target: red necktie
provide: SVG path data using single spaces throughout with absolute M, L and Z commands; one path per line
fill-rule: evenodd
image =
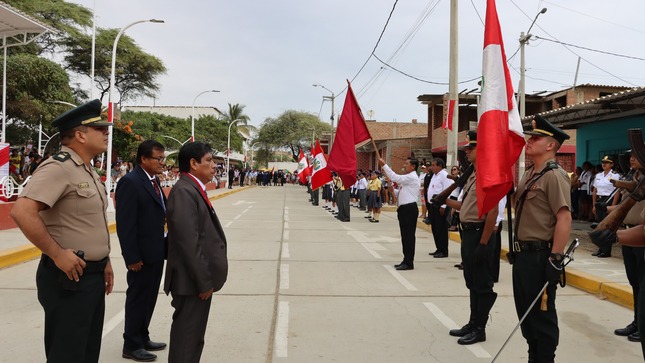
M 151 180 L 151 181 L 156 194 L 159 199 L 161 199 L 161 191 L 158 185 L 154 179 Z
M 209 207 L 212 213 L 213 211 L 214 213 L 214 209 L 209 198 L 208 197 L 206 193 L 202 188 L 200 184 L 197 181 L 195 177 L 188 173 L 182 173 L 187 175 L 193 182 L 197 187 L 202 197 Z

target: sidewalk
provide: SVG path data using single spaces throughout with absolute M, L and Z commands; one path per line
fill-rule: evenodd
M 32 244 L 27 239 L 18 228 L 13 228 L 0 231 L 0 268 L 5 268 L 40 257 L 41 251 Z M 207 194 L 210 200 L 215 200 L 251 187 L 246 186 L 241 188 L 237 187 L 230 189 L 225 188 L 219 189 L 209 190 Z M 115 216 L 114 212 L 107 212 L 108 222 L 108 228 L 111 234 L 116 232 Z

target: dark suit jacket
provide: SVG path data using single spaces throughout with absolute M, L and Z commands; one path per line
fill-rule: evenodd
M 199 186 L 188 176 L 182 175 L 170 192 L 167 211 L 169 248 L 164 287 L 166 294 L 170 292 L 177 295 L 195 295 L 213 289 L 218 292 L 223 286 L 227 278 L 228 269 L 227 252 L 227 244 L 223 229 L 215 213 L 210 210 L 199 191 Z
M 116 207 L 116 226 L 122 253 L 126 266 L 141 261 L 145 264 L 163 262 L 166 252 L 166 244 L 164 236 L 164 220 L 165 214 L 163 205 L 156 193 L 151 182 L 146 173 L 141 167 L 137 166 L 132 172 L 128 173 L 119 180 L 115 191 Z M 167 204 L 164 194 L 162 192 L 163 202 Z M 155 176 L 155 182 L 159 185 L 159 180 Z
M 423 189 L 424 197 L 425 198 L 427 203 L 429 203 L 429 201 L 427 199 L 427 191 L 430 184 L 432 178 L 434 174 L 430 171 L 429 171 L 424 178 L 424 185 Z

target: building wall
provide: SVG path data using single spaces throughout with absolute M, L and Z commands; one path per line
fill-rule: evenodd
M 589 161 L 595 165 L 600 163 L 600 161 L 604 155 L 616 155 L 630 148 L 627 132 L 628 128 L 642 128 L 645 123 L 645 117 L 641 116 L 637 117 L 630 117 L 603 122 L 585 125 L 578 128 L 577 133 L 576 155 L 578 156 L 576 162 L 577 166 L 581 166 L 583 161 Z

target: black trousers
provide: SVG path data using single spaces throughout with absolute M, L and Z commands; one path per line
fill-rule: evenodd
M 559 334 L 558 321 L 555 303 L 557 284 L 549 284 L 546 290 L 547 294 L 547 311 L 540 311 L 541 300 L 537 301 L 524 321 L 521 325 L 522 334 L 529 345 L 528 354 L 529 361 L 542 362 L 554 362 L 555 353 L 559 340 Z M 522 317 L 545 284 L 545 268 L 551 250 L 545 249 L 538 251 L 516 252 L 512 271 L 515 306 L 518 318 Z
M 338 206 L 338 216 L 337 214 L 339 220 L 350 220 L 350 209 L 349 205 L 350 199 L 350 191 L 346 189 L 347 190 L 338 191 L 337 208 Z
M 124 332 L 123 336 L 124 340 L 124 349 L 131 351 L 144 348 L 144 343 L 150 341 L 149 330 L 148 330 L 154 310 L 159 292 L 159 288 L 163 272 L 164 261 L 157 263 L 145 263 L 142 267 L 140 271 L 136 272 L 128 270 L 127 275 L 127 279 L 128 287 L 126 291 L 125 314 Z
M 415 247 L 416 241 L 416 224 L 418 208 L 416 203 L 410 203 L 408 204 L 402 205 L 397 208 L 397 216 L 399 224 L 401 237 L 403 257 L 403 263 L 412 267 L 414 266 Z
M 320 188 L 311 191 L 312 204 L 314 205 L 318 205 L 319 203 Z
M 38 299 L 44 310 L 45 316 L 45 352 L 48 363 L 67 363 L 71 362 L 88 363 L 98 362 L 100 352 L 105 306 L 105 281 L 103 272 L 84 273 L 74 291 L 66 290 L 61 284 L 62 279 L 67 279 L 63 272 L 56 268 L 48 266 L 41 259 L 36 276 Z
M 448 230 L 449 226 L 447 220 L 447 216 L 449 213 L 449 208 L 446 208 L 443 216 L 440 212 L 440 207 L 432 205 L 431 212 L 432 215 L 431 220 L 431 228 L 435 244 L 437 250 L 447 255 L 448 253 Z
M 492 271 L 493 279 L 495 283 L 499 281 L 500 267 L 500 263 L 502 238 L 503 222 L 500 222 L 497 232 L 493 234 L 495 237 L 495 244 L 493 256 L 493 264 Z
M 645 269 L 645 247 L 638 247 L 622 246 L 622 252 L 626 274 L 630 285 L 632 287 L 634 302 L 634 322 L 638 322 L 638 311 L 639 313 L 638 299 L 641 283 L 644 277 Z
M 638 310 L 637 321 L 638 331 L 641 337 L 645 336 L 645 276 L 642 276 L 637 300 L 637 308 L 635 305 L 635 311 Z M 641 339 L 641 345 L 643 357 L 645 360 L 645 340 Z
M 175 310 L 173 314 L 171 326 L 168 363 L 199 363 L 204 345 L 204 340 L 212 299 L 203 300 L 199 299 L 197 295 L 178 295 L 172 294 L 172 300 L 171 304 Z
M 470 315 L 469 322 L 484 328 L 487 322 L 489 313 L 495 302 L 497 295 L 493 290 L 494 281 L 493 270 L 495 243 L 496 235 L 492 234 L 486 247 L 487 253 L 487 259 L 483 264 L 476 261 L 475 253 L 481 237 L 483 230 L 466 230 L 462 231 L 461 253 L 464 279 L 470 294 Z
M 358 189 L 359 207 L 360 210 L 365 210 L 365 209 L 367 205 L 367 190 L 365 189 Z

